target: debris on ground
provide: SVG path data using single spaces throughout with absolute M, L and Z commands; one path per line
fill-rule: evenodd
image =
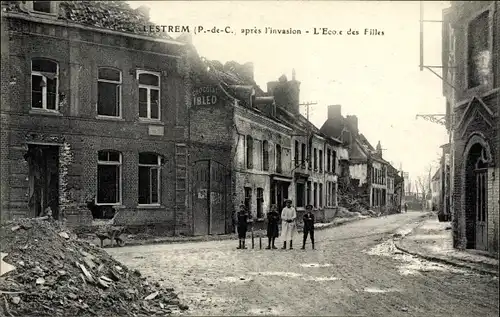
M 162 288 L 159 283 L 149 283 L 137 270 L 131 271 L 100 248 L 87 242 L 77 239 L 75 235 L 61 223 L 42 219 L 23 219 L 0 226 L 2 261 L 10 265 L 11 270 L 6 272 L 2 269 L 0 280 L 0 316 L 49 316 L 53 317 L 76 316 L 164 316 L 176 311 L 189 309 L 180 303 L 178 297 L 171 288 Z

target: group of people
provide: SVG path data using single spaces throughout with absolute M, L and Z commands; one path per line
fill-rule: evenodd
M 289 249 L 293 249 L 293 239 L 297 232 L 297 212 L 295 208 L 291 206 L 292 201 L 288 199 L 285 202 L 285 206 L 281 212 L 281 214 L 278 213 L 276 205 L 272 205 L 267 215 L 267 229 L 268 245 L 265 249 L 278 249 L 275 245 L 275 239 L 279 237 L 279 223 L 281 219 L 281 238 L 283 241 L 283 245 L 282 249 L 287 249 L 287 242 L 289 242 Z M 250 223 L 252 217 L 246 209 L 245 205 L 242 204 L 237 214 L 236 223 L 239 241 L 239 245 L 236 249 L 246 249 L 245 242 L 249 221 Z M 302 249 L 305 249 L 306 239 L 310 236 L 312 247 L 314 250 L 314 228 L 315 218 L 312 205 L 306 205 L 306 212 L 303 217 L 303 240 Z

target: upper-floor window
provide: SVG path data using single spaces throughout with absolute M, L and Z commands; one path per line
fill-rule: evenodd
M 294 164 L 296 167 L 299 163 L 299 142 L 296 140 L 294 144 L 295 145 L 294 148 Z
M 278 144 L 277 144 L 275 149 L 276 153 L 276 172 L 281 173 L 282 171 L 282 150 L 280 145 Z
M 264 171 L 268 171 L 269 169 L 269 144 L 267 140 L 264 140 L 262 143 L 262 166 Z
M 122 176 L 121 168 L 122 166 L 122 157 L 120 152 L 114 151 L 98 151 L 97 190 L 97 203 L 100 204 L 109 204 L 107 205 L 119 204 L 121 200 Z
M 319 171 L 322 172 L 323 170 L 323 151 L 321 150 L 319 150 Z
M 58 83 L 59 85 L 58 76 L 59 68 L 56 62 L 45 59 L 33 59 L 31 67 L 31 90 L 32 100 L 31 104 L 33 108 L 51 110 L 58 111 Z
M 98 96 L 97 109 L 98 115 L 104 116 L 119 117 L 121 116 L 121 92 L 122 76 L 121 71 L 111 68 L 102 67 L 98 69 Z
M 326 170 L 327 172 L 331 172 L 331 150 L 329 149 L 327 149 L 327 165 Z
M 318 163 L 317 150 L 315 147 L 313 151 L 314 155 L 314 170 L 317 170 L 318 168 Z
M 252 169 L 253 167 L 253 140 L 251 136 L 247 134 L 246 139 L 246 165 L 247 169 Z
M 302 143 L 301 146 L 301 162 L 302 168 L 305 168 L 305 163 L 307 159 L 306 146 L 306 144 Z
M 153 153 L 140 153 L 139 156 L 138 194 L 139 192 L 138 203 L 141 204 L 160 204 L 160 191 L 161 179 L 160 175 L 161 163 L 161 156 Z
M 332 166 L 331 165 L 332 169 L 331 170 L 333 174 L 334 172 L 335 174 L 336 170 L 337 154 L 335 150 L 333 150 L 332 153 L 332 164 L 331 162 Z
M 490 75 L 492 52 L 490 51 L 489 34 L 489 11 L 485 11 L 471 21 L 468 27 L 467 44 L 468 42 L 468 58 L 467 62 L 468 70 L 468 76 L 467 80 L 468 84 L 468 88 L 473 88 L 482 85 L 487 85 Z
M 54 3 L 50 3 L 56 1 L 31 1 L 31 7 L 32 11 L 36 12 L 45 13 L 52 14 L 50 13 L 55 13 L 55 7 Z
M 160 75 L 157 73 L 145 71 L 138 71 L 139 93 L 139 117 L 148 119 L 159 120 L 160 118 Z

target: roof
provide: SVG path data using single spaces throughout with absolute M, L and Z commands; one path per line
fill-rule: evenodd
M 432 181 L 438 180 L 440 177 L 441 172 L 441 168 L 438 168 L 434 175 L 433 174 Z
M 147 32 L 144 27 L 148 28 L 156 24 L 151 23 L 148 16 L 140 10 L 131 8 L 127 2 L 123 1 L 60 1 L 59 5 L 58 19 L 72 22 L 83 25 L 123 32 L 127 32 L 151 37 L 167 39 L 174 39 L 165 32 Z M 20 1 L 2 1 L 3 11 L 8 12 L 25 13 L 25 11 L 20 5 Z

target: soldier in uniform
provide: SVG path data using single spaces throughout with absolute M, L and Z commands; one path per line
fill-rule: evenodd
M 309 233 L 311 241 L 312 245 L 312 249 L 314 249 L 314 227 L 315 217 L 313 213 L 312 212 L 313 206 L 311 205 L 307 205 L 306 208 L 306 212 L 303 217 L 303 221 L 304 225 L 303 230 L 303 242 L 302 249 L 305 249 L 305 245 Z

